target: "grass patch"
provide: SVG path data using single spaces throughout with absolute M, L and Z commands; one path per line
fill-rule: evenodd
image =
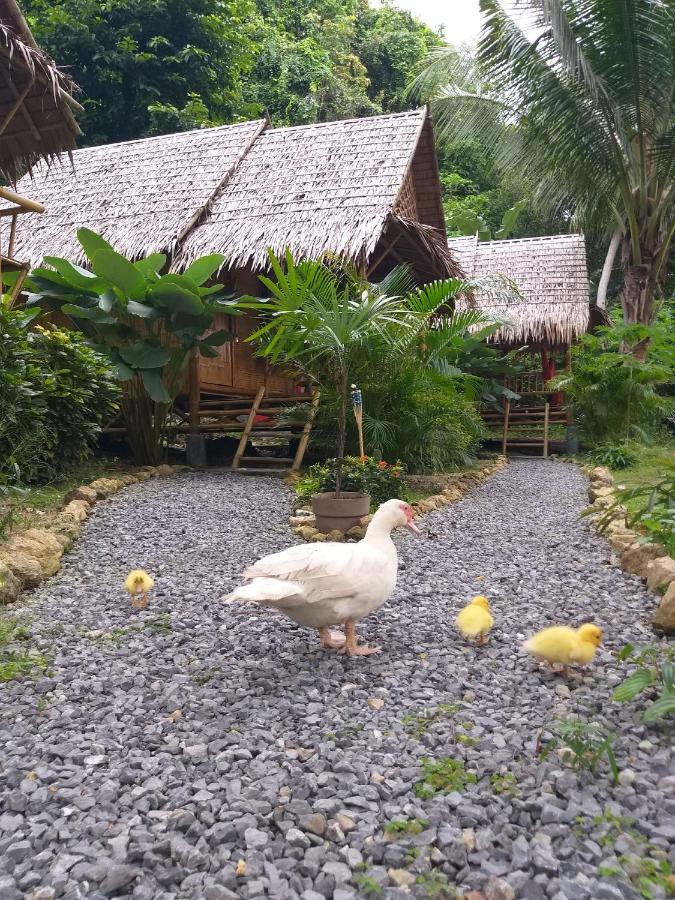
M 415 884 L 420 890 L 422 895 L 430 900 L 453 900 L 460 897 L 456 887 L 452 884 L 444 873 L 437 869 L 433 869 L 417 876 Z
M 500 795 L 507 795 L 515 797 L 520 795 L 516 777 L 513 773 L 508 772 L 503 774 L 497 773 L 493 773 L 490 777 L 491 786 L 494 793 Z
M 435 722 L 454 716 L 460 709 L 459 704 L 442 704 L 433 709 L 425 709 L 421 713 L 403 716 L 402 722 L 408 734 L 416 740 L 420 740 L 428 727 Z
M 419 834 L 427 828 L 429 824 L 428 820 L 420 819 L 413 819 L 409 820 L 392 820 L 385 825 L 384 831 L 389 834 L 402 835 L 415 835 Z
M 165 612 L 151 618 L 125 626 L 118 627 L 95 638 L 95 641 L 105 646 L 110 644 L 114 647 L 118 647 L 129 638 L 146 630 L 154 634 L 161 635 L 166 635 L 172 633 L 172 626 L 170 614 Z
M 66 495 L 75 488 L 102 477 L 114 477 L 131 472 L 133 466 L 113 460 L 99 459 L 90 459 L 79 466 L 70 473 L 46 485 L 24 487 L 10 498 L 0 501 L 0 522 L 4 523 L 4 529 L 0 531 L 0 541 L 9 537 L 11 533 L 34 527 L 43 527 L 49 523 L 55 514 L 63 505 Z
M 352 877 L 352 883 L 358 888 L 360 896 L 369 897 L 379 897 L 383 891 L 382 887 L 373 877 L 366 874 L 357 874 Z
M 616 878 L 630 885 L 646 900 L 654 900 L 665 892 L 666 897 L 675 897 L 675 876 L 672 871 L 672 867 L 667 858 L 658 859 L 633 855 L 622 855 L 619 859 L 620 867 L 600 866 L 597 873 L 604 878 Z
M 675 465 L 675 441 L 671 441 L 664 444 L 649 447 L 635 442 L 630 444 L 631 450 L 635 451 L 639 461 L 629 468 L 611 470 L 616 482 L 630 488 L 638 487 L 647 483 L 653 483 L 663 478 L 666 471 Z M 629 500 L 626 505 L 630 512 L 635 512 L 640 502 L 639 500 L 633 501 Z
M 476 782 L 476 774 L 466 771 L 463 761 L 448 757 L 437 760 L 426 758 L 421 759 L 422 779 L 415 786 L 415 795 L 422 799 L 428 799 L 439 793 L 449 793 L 455 791 L 462 791 L 467 784 Z
M 7 682 L 21 677 L 42 675 L 48 669 L 50 662 L 46 656 L 35 651 L 30 646 L 30 633 L 27 627 L 15 618 L 0 619 L 0 682 Z

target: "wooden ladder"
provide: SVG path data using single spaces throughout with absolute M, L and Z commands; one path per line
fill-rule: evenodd
M 297 472 L 300 468 L 310 439 L 313 423 L 319 403 L 319 391 L 314 391 L 311 396 L 310 407 L 308 417 L 300 433 L 279 426 L 274 419 L 283 409 L 283 402 L 302 402 L 302 396 L 283 398 L 266 397 L 265 386 L 260 386 L 250 407 L 231 466 L 232 470 L 248 474 Z M 246 456 L 246 449 L 252 437 L 265 438 L 278 438 L 288 441 L 299 438 L 298 446 L 293 456 L 260 456 L 256 455 Z M 265 424 L 256 424 L 256 418 L 261 415 L 265 415 L 269 417 Z
M 552 415 L 550 401 L 546 400 L 543 406 L 523 407 L 512 407 L 510 400 L 506 397 L 502 415 L 487 416 L 485 421 L 489 424 L 497 424 L 499 418 L 503 416 L 502 423 L 502 454 L 507 455 L 509 448 L 532 447 L 541 448 L 543 458 L 548 458 L 549 452 L 549 430 L 552 419 L 555 423 L 566 422 L 566 412 L 556 407 Z M 542 428 L 542 437 L 533 437 L 525 435 L 518 435 L 518 429 L 523 428 L 531 430 Z

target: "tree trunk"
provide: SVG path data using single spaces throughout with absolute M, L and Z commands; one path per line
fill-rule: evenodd
M 655 284 L 653 276 L 653 265 L 644 264 L 639 266 L 633 265 L 627 265 L 624 269 L 624 281 L 622 297 L 622 305 L 625 325 L 638 324 L 648 326 L 652 324 L 655 316 Z M 626 349 L 637 359 L 642 361 L 646 359 L 650 339 L 645 339 Z
M 340 498 L 342 485 L 342 472 L 346 439 L 346 421 L 348 397 L 347 384 L 347 377 L 346 373 L 341 373 L 339 384 L 340 403 L 338 419 L 338 442 L 336 464 L 336 483 L 335 496 Z
M 606 309 L 606 295 L 617 251 L 621 243 L 622 231 L 617 229 L 612 236 L 608 249 L 603 268 L 598 288 L 596 300 L 596 305 L 602 309 Z

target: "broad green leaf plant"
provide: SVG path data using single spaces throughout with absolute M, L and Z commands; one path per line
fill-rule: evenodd
M 78 239 L 90 264 L 90 270 L 58 257 L 46 256 L 42 266 L 32 271 L 25 287 L 29 291 L 27 306 L 57 311 L 70 319 L 74 327 L 84 333 L 95 347 L 109 359 L 123 388 L 121 405 L 129 440 L 137 462 L 155 464 L 162 459 L 164 435 L 173 400 L 181 391 L 189 358 L 193 350 L 206 357 L 217 356 L 216 348 L 232 337 L 224 330 L 211 331 L 215 315 L 226 307 L 231 311 L 223 284 L 206 285 L 223 265 L 224 256 L 213 254 L 197 259 L 181 274 L 160 274 L 166 269 L 167 257 L 161 253 L 154 253 L 134 262 L 117 253 L 101 236 L 86 228 L 78 229 Z

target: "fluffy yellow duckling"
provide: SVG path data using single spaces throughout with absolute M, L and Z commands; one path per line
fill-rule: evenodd
M 566 673 L 568 665 L 586 665 L 594 659 L 598 646 L 602 643 L 603 634 L 602 629 L 592 623 L 585 623 L 577 629 L 565 626 L 555 626 L 547 628 L 539 632 L 524 642 L 523 647 L 534 656 L 543 660 L 552 665 L 561 665 Z
M 456 626 L 466 640 L 476 640 L 479 645 L 486 643 L 486 636 L 492 627 L 494 622 L 488 600 L 484 595 L 478 595 L 460 611 L 456 618 Z
M 124 585 L 125 589 L 131 596 L 131 606 L 135 609 L 140 609 L 146 607 L 148 600 L 148 592 L 154 587 L 154 581 L 146 571 L 140 569 L 131 571 L 125 580 Z

